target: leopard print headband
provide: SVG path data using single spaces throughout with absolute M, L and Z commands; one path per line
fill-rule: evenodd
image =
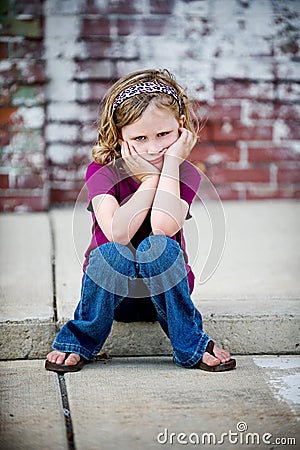
M 113 104 L 113 113 L 120 104 L 121 104 L 127 99 L 140 94 L 147 93 L 153 93 L 158 92 L 170 95 L 177 101 L 179 108 L 179 113 L 182 114 L 182 105 L 181 100 L 178 94 L 175 89 L 170 86 L 166 85 L 162 83 L 152 82 L 146 82 L 134 85 L 133 85 L 126 89 L 121 92 L 116 98 Z

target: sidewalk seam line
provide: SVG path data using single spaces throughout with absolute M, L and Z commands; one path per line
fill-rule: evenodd
M 76 450 L 74 439 L 73 425 L 72 420 L 68 397 L 67 389 L 64 374 L 57 373 L 59 388 L 60 388 L 60 392 L 62 405 L 63 413 L 65 421 L 66 436 L 68 445 L 68 450 Z
M 56 248 L 55 235 L 53 219 L 51 215 L 51 213 L 50 212 L 48 216 L 49 218 L 50 236 L 51 240 L 51 259 L 52 275 L 52 279 L 53 301 L 53 318 L 56 325 L 58 320 L 57 311 L 57 303 L 56 282 Z

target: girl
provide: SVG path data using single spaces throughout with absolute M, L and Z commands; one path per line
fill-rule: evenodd
M 47 355 L 46 369 L 59 372 L 72 372 L 80 370 L 86 363 L 92 361 L 101 349 L 110 332 L 114 320 L 129 322 L 139 320 L 158 321 L 172 343 L 174 362 L 181 367 L 202 369 L 208 371 L 224 371 L 233 369 L 236 364 L 227 351 L 217 347 L 203 331 L 201 314 L 195 307 L 190 296 L 194 286 L 194 276 L 188 263 L 182 229 L 185 219 L 190 218 L 189 209 L 200 182 L 200 174 L 187 160 L 196 141 L 196 132 L 192 119 L 192 112 L 185 93 L 167 71 L 147 70 L 125 76 L 115 83 L 104 100 L 98 128 L 98 143 L 93 149 L 93 162 L 88 166 L 86 179 L 89 199 L 88 208 L 93 216 L 93 234 L 86 256 L 80 301 L 71 320 L 62 327 L 53 345 L 54 350 Z

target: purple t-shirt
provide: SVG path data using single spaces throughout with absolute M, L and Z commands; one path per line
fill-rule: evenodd
M 88 210 L 91 211 L 93 224 L 92 229 L 92 236 L 90 244 L 85 254 L 84 270 L 86 268 L 90 252 L 95 248 L 109 241 L 99 226 L 94 213 L 92 205 L 92 199 L 96 196 L 102 194 L 108 194 L 114 196 L 117 200 L 119 204 L 123 204 L 135 193 L 139 186 L 138 182 L 127 174 L 122 166 L 121 159 L 118 159 L 115 164 L 110 164 L 102 166 L 94 162 L 90 163 L 87 169 L 86 176 L 86 183 L 88 191 Z M 199 173 L 192 163 L 185 161 L 180 165 L 180 194 L 181 198 L 191 205 L 199 186 L 201 177 Z M 150 210 L 141 226 L 131 240 L 131 243 L 135 249 L 142 240 L 151 234 Z M 186 251 L 186 246 L 182 228 L 172 238 L 177 241 L 183 250 L 188 276 L 190 290 L 192 293 L 194 286 L 194 275 L 188 263 L 188 257 Z M 187 219 L 191 217 L 190 212 L 188 212 Z

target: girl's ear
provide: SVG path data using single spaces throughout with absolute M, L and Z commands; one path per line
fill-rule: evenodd
M 185 115 L 181 115 L 179 119 L 179 124 L 181 128 L 182 128 L 186 120 L 186 119 Z

